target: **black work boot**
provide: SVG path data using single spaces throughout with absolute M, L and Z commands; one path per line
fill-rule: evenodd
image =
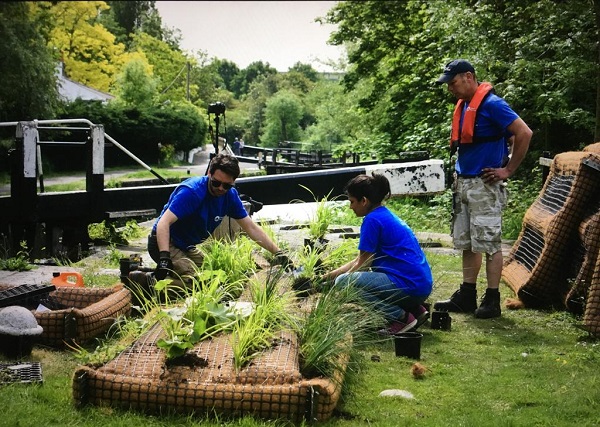
M 475 312 L 475 317 L 478 318 L 485 319 L 499 317 L 501 316 L 500 299 L 500 294 L 498 289 L 489 289 L 488 287 L 479 307 Z
M 439 301 L 434 304 L 434 310 L 463 313 L 473 313 L 477 307 L 477 298 L 476 287 L 462 284 L 458 290 L 447 300 Z

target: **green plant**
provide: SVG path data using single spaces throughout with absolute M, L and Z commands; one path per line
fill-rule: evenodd
M 312 309 L 301 322 L 299 331 L 300 349 L 300 368 L 303 376 L 308 377 L 323 376 L 339 380 L 346 375 L 356 375 L 360 371 L 355 367 L 347 366 L 348 360 L 355 360 L 352 355 L 362 346 L 373 342 L 372 332 L 385 323 L 383 317 L 374 306 L 363 299 L 359 290 L 352 286 L 342 287 L 333 287 L 319 296 Z
M 220 270 L 214 271 L 204 270 L 195 272 L 199 280 L 194 280 L 190 288 L 180 289 L 182 293 L 187 294 L 183 304 L 176 306 L 170 305 L 160 310 L 157 316 L 158 321 L 165 332 L 167 338 L 162 338 L 157 341 L 157 346 L 165 350 L 167 359 L 173 359 L 182 355 L 196 343 L 221 332 L 231 330 L 237 321 L 239 313 L 223 302 L 232 298 L 229 294 L 224 272 Z M 161 280 L 155 285 L 156 291 L 166 290 L 170 280 Z
M 115 320 L 104 337 L 96 338 L 97 346 L 92 350 L 76 343 L 68 345 L 75 357 L 79 362 L 93 367 L 101 365 L 108 362 L 114 358 L 129 345 L 133 343 L 140 335 L 148 330 L 152 323 L 143 318 L 129 318 L 122 316 Z
M 282 277 L 282 269 L 270 269 L 264 283 L 255 278 L 250 280 L 250 290 L 252 302 L 252 312 L 248 317 L 241 319 L 235 326 L 231 337 L 231 341 L 234 357 L 234 368 L 238 371 L 248 364 L 259 352 L 273 345 L 278 332 L 287 328 L 297 329 L 297 319 L 293 314 L 292 308 L 294 297 L 290 292 L 279 292 L 279 283 Z
M 252 255 L 254 246 L 254 242 L 245 236 L 241 235 L 232 241 L 212 239 L 208 239 L 203 242 L 198 247 L 204 256 L 200 270 L 204 270 L 223 271 L 226 277 L 225 281 L 233 288 L 234 286 L 237 292 L 232 292 L 232 297 L 237 298 L 243 289 L 243 285 L 256 268 L 256 264 Z
M 540 184 L 534 180 L 532 181 L 509 180 L 507 185 L 508 191 L 508 197 L 506 209 L 504 210 L 502 220 L 502 226 L 503 238 L 510 240 L 516 240 L 523 227 L 523 219 L 525 214 L 528 209 L 539 196 L 539 192 Z
M 118 223 L 116 222 L 103 220 L 101 223 L 92 223 L 88 225 L 88 236 L 93 240 L 106 242 L 110 244 L 127 244 L 130 240 L 141 237 L 145 231 L 139 226 L 137 222 L 133 220 L 129 220 L 121 227 L 117 227 Z
M 330 202 L 335 201 L 336 197 L 329 199 L 333 190 L 319 200 L 315 194 L 307 187 L 301 184 L 299 185 L 310 193 L 317 204 L 315 213 L 310 220 L 308 225 L 310 238 L 315 241 L 319 241 L 323 240 L 326 233 L 333 220 L 336 216 L 334 209 Z M 293 203 L 298 201 L 292 201 Z
M 8 257 L 8 249 L 4 247 L 3 250 L 3 256 L 0 260 L 0 270 L 17 271 L 27 271 L 33 269 L 29 262 L 29 253 L 27 249 L 27 241 L 20 241 L 20 249 L 14 257 Z
M 114 244 L 110 244 L 108 249 L 108 253 L 104 256 L 104 260 L 108 263 L 109 266 L 114 267 L 119 267 L 121 258 L 124 258 L 124 254 L 120 251 L 118 250 Z
M 357 247 L 357 239 L 353 238 L 354 239 L 345 239 L 340 243 L 329 248 L 323 255 L 323 265 L 322 267 L 325 271 L 336 268 L 346 263 L 355 258 L 358 250 Z

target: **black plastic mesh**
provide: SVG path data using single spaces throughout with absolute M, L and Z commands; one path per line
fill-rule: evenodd
M 3 288 L 0 292 L 0 307 L 5 307 L 15 305 L 22 306 L 28 308 L 35 308 L 41 299 L 48 296 L 47 295 L 56 289 L 54 285 L 32 284 L 24 284 L 17 286 Z
M 15 363 L 0 363 L 0 384 L 21 383 L 39 383 L 43 382 L 41 363 L 39 362 L 19 362 Z

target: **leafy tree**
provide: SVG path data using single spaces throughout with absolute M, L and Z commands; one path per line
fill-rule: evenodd
M 362 94 L 358 103 L 361 113 L 368 117 L 378 138 L 377 148 L 383 155 L 387 152 L 427 149 L 433 157 L 445 158 L 451 116 L 455 99 L 434 83 L 444 63 L 458 57 L 468 58 L 475 65 L 479 79 L 493 81 L 498 93 L 507 99 L 534 131 L 532 151 L 543 149 L 562 151 L 590 141 L 593 130 L 598 63 L 598 27 L 591 18 L 592 4 L 586 0 L 574 0 L 566 2 L 524 0 L 520 2 L 453 0 L 442 2 L 429 2 L 421 0 L 408 0 L 396 2 L 340 2 L 327 14 L 326 21 L 339 26 L 331 38 L 332 44 L 347 45 L 350 68 L 343 82 L 348 92 L 366 81 L 370 90 Z M 526 161 L 535 161 L 537 156 L 533 153 Z
M 155 6 L 155 1 L 106 1 L 110 8 L 110 14 L 121 29 L 119 40 L 127 46 L 131 44 L 133 34 L 137 32 L 144 32 L 153 37 L 166 42 L 162 25 L 162 20 Z
M 117 78 L 117 89 L 118 99 L 128 106 L 137 106 L 139 107 L 152 105 L 156 95 L 156 82 L 151 74 L 150 67 L 143 57 L 139 56 L 126 63 L 121 74 Z
M 28 3 L 22 2 L 0 2 L 0 55 L 3 59 L 0 64 L 0 75 L 2 75 L 2 85 L 0 85 L 0 121 L 15 121 L 51 118 L 58 103 L 58 97 L 55 72 L 56 64 L 42 37 L 39 23 L 35 20 L 30 12 Z
M 224 87 L 222 78 L 214 66 L 208 62 L 208 56 L 205 52 L 201 51 L 194 56 L 195 61 L 191 61 L 190 76 L 191 82 L 198 87 L 197 96 L 190 99 L 194 104 L 202 108 L 207 108 L 208 104 L 218 101 L 223 102 L 229 107 L 233 104 L 233 94 Z
M 240 71 L 233 79 L 231 83 L 232 91 L 238 99 L 245 94 L 247 94 L 250 89 L 252 82 L 262 76 L 265 76 L 277 74 L 277 70 L 266 63 L 266 64 L 261 61 L 257 61 L 248 65 L 248 67 Z
M 98 22 L 100 14 L 108 9 L 108 5 L 102 1 L 64 1 L 55 3 L 45 2 L 30 2 L 36 16 L 50 18 L 45 21 L 49 25 L 48 38 L 48 46 L 60 53 L 65 65 L 65 71 L 69 78 L 102 91 L 108 92 L 123 61 L 124 45 L 115 42 L 115 36 Z
M 132 40 L 132 50 L 142 53 L 146 56 L 148 63 L 152 66 L 153 74 L 157 80 L 157 89 L 159 93 L 159 102 L 181 100 L 187 99 L 187 78 L 188 62 L 194 60 L 189 58 L 181 52 L 173 49 L 166 43 L 144 32 L 140 32 L 133 35 Z M 189 90 L 191 98 L 197 98 L 198 86 L 190 83 Z
M 267 101 L 266 110 L 265 130 L 262 136 L 262 140 L 266 146 L 277 147 L 279 142 L 288 141 L 300 141 L 301 133 L 299 122 L 303 114 L 301 102 L 295 94 L 285 91 L 280 91 Z
M 267 76 L 262 76 L 252 82 L 248 94 L 244 95 L 242 99 L 242 106 L 247 111 L 248 117 L 248 125 L 245 130 L 246 137 L 245 142 L 250 145 L 261 145 L 261 133 L 265 117 L 265 111 L 267 100 L 271 98 L 279 89 L 278 85 L 280 77 L 278 74 L 271 74 Z
M 366 137 L 370 134 L 369 128 L 363 125 L 364 118 L 356 107 L 358 97 L 357 90 L 345 93 L 342 86 L 336 83 L 328 81 L 318 82 L 314 90 L 307 95 L 306 103 L 313 111 L 315 122 L 306 129 L 306 138 L 307 144 L 302 148 L 309 150 L 325 150 L 340 155 L 345 151 L 363 153 L 367 150 L 370 154 L 372 144 L 365 144 Z
M 86 117 L 92 122 L 104 125 L 105 131 L 137 156 L 148 162 L 153 163 L 157 162 L 158 148 L 159 144 L 163 146 L 171 145 L 176 151 L 187 152 L 193 148 L 204 145 L 206 140 L 207 125 L 198 108 L 186 101 L 178 101 L 163 105 L 157 105 L 128 106 L 118 102 L 113 102 L 106 104 L 78 100 L 65 106 L 65 110 L 59 118 L 78 117 Z M 126 156 L 122 154 L 121 158 L 130 163 L 133 162 Z
M 233 61 L 219 59 L 215 59 L 211 64 L 210 67 L 214 67 L 221 78 L 226 89 L 233 92 L 233 88 L 232 83 L 237 76 L 240 72 L 239 68 Z
M 293 66 L 288 69 L 288 73 L 296 72 L 301 74 L 309 80 L 313 82 L 317 82 L 318 78 L 319 78 L 318 73 L 310 64 L 304 64 L 300 62 L 296 62 Z
M 300 97 L 310 92 L 315 86 L 315 82 L 307 77 L 305 74 L 298 71 L 289 71 L 289 72 L 282 74 L 280 80 L 279 85 L 281 89 L 286 89 L 297 93 Z

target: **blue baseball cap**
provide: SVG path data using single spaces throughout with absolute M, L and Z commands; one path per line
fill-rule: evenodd
M 469 72 L 475 73 L 475 70 L 471 63 L 463 59 L 456 59 L 446 64 L 443 72 L 440 76 L 437 81 L 438 84 L 447 83 L 451 81 L 455 76 L 462 73 Z

